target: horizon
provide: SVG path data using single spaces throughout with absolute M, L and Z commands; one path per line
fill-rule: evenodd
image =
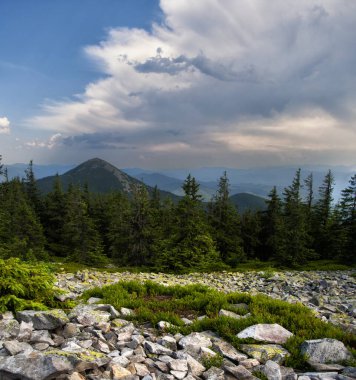
M 0 3 L 0 86 L 0 152 L 6 165 L 32 161 L 40 165 L 73 165 L 97 156 L 121 168 L 143 168 L 147 170 L 169 170 L 225 167 L 242 169 L 281 167 L 348 167 L 355 171 L 356 111 L 356 54 L 352 37 L 356 29 L 356 2 L 326 0 L 321 4 L 315 0 L 281 1 L 267 4 L 259 0 L 220 3 L 216 0 L 201 0 L 193 5 L 187 0 L 176 2 L 172 0 L 106 0 L 104 5 L 97 0 L 63 0 L 56 3 L 39 0 L 31 4 L 18 0 Z

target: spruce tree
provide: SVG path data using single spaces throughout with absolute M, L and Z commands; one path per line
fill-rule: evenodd
M 175 210 L 176 217 L 171 237 L 165 240 L 162 254 L 157 258 L 156 267 L 166 270 L 172 270 L 182 272 L 193 269 L 200 269 L 217 268 L 221 262 L 213 240 L 209 232 L 209 228 L 204 211 L 202 207 L 201 196 L 199 193 L 199 185 L 193 176 L 189 175 L 183 184 L 184 196 L 179 202 Z
M 226 171 L 220 179 L 218 189 L 208 207 L 208 216 L 211 227 L 211 234 L 216 244 L 217 249 L 223 262 L 229 265 L 235 266 L 246 258 L 243 248 L 243 243 L 241 235 L 241 227 L 240 218 L 236 208 L 230 201 L 229 196 L 229 182 Z
M 301 198 L 301 170 L 298 169 L 291 185 L 284 190 L 284 225 L 283 238 L 281 243 L 281 247 L 278 258 L 282 264 L 293 267 L 304 263 L 308 260 L 313 257 L 313 252 L 310 248 L 311 241 L 307 224 L 305 208 Z

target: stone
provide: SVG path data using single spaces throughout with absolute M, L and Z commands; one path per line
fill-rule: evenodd
M 72 323 L 68 323 L 64 326 L 63 333 L 63 337 L 67 339 L 70 338 L 71 338 L 79 334 L 80 332 L 80 328 L 78 324 Z
M 335 339 L 325 338 L 326 339 L 308 340 L 303 342 L 301 346 L 301 353 L 307 356 L 310 361 L 321 363 L 336 363 L 352 358 L 352 356 L 343 343 Z
M 302 375 L 309 377 L 312 380 L 336 380 L 338 377 L 338 373 L 336 372 L 307 372 Z M 299 376 L 298 380 L 300 378 Z
M 212 343 L 211 339 L 205 336 L 204 334 L 196 332 L 194 332 L 180 339 L 179 344 L 181 347 L 185 348 L 188 346 L 206 347 L 211 347 Z
M 343 371 L 342 370 L 342 375 L 354 378 L 356 378 L 356 367 L 345 367 Z
M 157 328 L 160 330 L 165 330 L 173 326 L 172 324 L 166 321 L 159 321 L 157 324 Z
M 268 380 L 282 380 L 282 375 L 280 367 L 276 362 L 269 360 L 268 360 L 262 368 L 262 371 L 266 376 Z
M 112 379 L 115 380 L 120 380 L 125 379 L 130 376 L 132 375 L 130 371 L 123 367 L 118 364 L 115 364 L 111 366 L 111 371 Z
M 312 369 L 318 372 L 325 372 L 342 371 L 345 367 L 341 365 L 337 364 L 327 364 L 315 362 L 311 360 L 307 360 L 308 363 Z
M 120 315 L 123 316 L 132 316 L 134 315 L 134 311 L 132 309 L 121 307 L 120 310 Z
M 150 374 L 150 373 L 146 365 L 141 363 L 134 363 L 134 367 L 137 375 L 141 377 L 143 377 Z
M 244 366 L 240 365 L 237 366 L 233 365 L 232 366 L 224 365 L 223 368 L 225 372 L 226 373 L 232 375 L 236 378 L 240 380 L 257 380 L 259 379 L 254 376 L 252 374 L 252 373 L 247 370 Z
M 267 345 L 268 344 L 263 345 L 251 344 L 244 344 L 240 346 L 240 350 L 244 352 L 255 359 L 259 360 L 261 363 L 265 363 L 268 360 L 273 360 L 277 362 L 282 362 L 285 357 L 289 355 L 289 352 L 281 346 L 273 344 Z
M 239 364 L 243 366 L 248 369 L 250 369 L 259 365 L 261 363 L 256 359 L 245 359 L 241 361 L 239 361 Z
M 187 372 L 188 370 L 188 364 L 187 360 L 179 359 L 172 359 L 168 364 L 169 368 L 172 370 L 176 371 Z
M 284 344 L 293 334 L 278 324 L 258 324 L 249 327 L 243 330 L 237 334 L 237 337 L 241 339 L 246 338 L 251 338 L 260 341 L 264 342 L 273 343 Z
M 33 323 L 31 322 L 26 322 L 22 321 L 20 324 L 20 327 L 19 332 L 16 339 L 20 341 L 29 341 L 31 337 L 33 329 Z
M 68 380 L 85 380 L 85 377 L 79 373 L 78 372 L 74 372 L 68 376 L 67 379 Z
M 214 340 L 212 348 L 224 357 L 231 360 L 239 362 L 248 358 L 246 355 L 236 350 L 236 348 L 234 347 L 229 343 L 222 340 Z
M 231 311 L 226 310 L 222 309 L 221 309 L 218 314 L 219 316 L 224 317 L 228 317 L 236 319 L 239 319 L 243 317 L 243 316 L 240 315 Z
M 179 380 L 183 380 L 186 376 L 187 372 L 184 372 L 175 370 L 171 370 L 170 372 L 175 378 Z
M 5 319 L 0 320 L 0 340 L 5 340 L 17 337 L 19 333 L 20 329 L 20 325 L 17 320 L 4 318 Z
M 163 337 L 158 340 L 157 339 L 157 343 L 173 351 L 176 351 L 177 349 L 177 344 L 175 338 L 172 337 L 167 335 Z
M 24 353 L 28 353 L 32 351 L 33 351 L 33 349 L 31 345 L 25 342 L 19 342 L 15 340 L 11 340 L 13 341 L 6 341 L 3 343 L 3 347 L 7 350 L 10 355 L 16 355 L 23 352 Z
M 111 363 L 119 365 L 123 367 L 127 367 L 130 362 L 130 361 L 127 357 L 121 356 L 117 356 L 112 359 Z
M 54 341 L 52 339 L 50 334 L 48 330 L 36 330 L 32 332 L 30 340 L 31 343 L 47 343 L 50 345 L 54 345 Z
M 203 378 L 206 380 L 224 380 L 224 370 L 219 368 L 213 367 L 211 367 L 211 368 L 203 373 Z
M 151 342 L 146 341 L 144 344 L 144 348 L 150 353 L 152 354 L 167 355 L 171 355 L 173 351 L 159 344 Z
M 84 326 L 95 326 L 103 322 L 108 322 L 111 318 L 110 312 L 100 309 L 104 308 L 109 309 L 109 308 L 99 304 L 94 304 L 90 305 L 78 305 L 73 309 L 69 315 L 69 319 L 76 319 L 78 323 Z
M 69 372 L 73 370 L 74 366 L 70 359 L 65 356 L 45 355 L 42 353 L 34 351 L 28 354 L 23 353 L 5 358 L 0 358 L 0 379 L 3 372 L 7 373 L 16 378 L 16 376 L 20 376 L 20 378 L 25 378 L 33 380 L 43 380 L 49 378 L 54 378 L 60 374 Z
M 28 322 L 26 323 L 32 322 L 34 330 L 53 330 L 64 325 L 69 322 L 69 320 L 66 314 L 63 310 L 59 309 L 53 309 L 55 310 L 43 311 L 36 311 L 32 310 L 18 311 L 16 315 L 18 320 L 21 321 Z
M 183 359 L 187 361 L 188 367 L 189 372 L 191 372 L 193 376 L 200 377 L 206 369 L 202 364 L 190 355 L 184 352 L 180 352 L 178 351 L 175 356 L 179 359 Z
M 101 298 L 95 297 L 90 297 L 87 301 L 88 304 L 94 304 L 99 303 L 103 300 Z

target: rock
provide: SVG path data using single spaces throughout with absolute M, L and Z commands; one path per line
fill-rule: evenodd
M 56 310 L 42 311 L 37 311 L 29 310 L 21 311 L 17 312 L 17 319 L 26 323 L 32 322 L 34 330 L 53 330 L 64 325 L 70 321 L 64 311 L 60 309 L 54 309 Z
M 356 367 L 347 367 L 342 371 L 342 375 L 347 376 L 352 378 L 356 378 Z
M 17 340 L 22 341 L 29 341 L 31 337 L 33 329 L 33 323 L 31 322 L 26 322 L 22 321 L 20 324 L 20 327 L 19 332 L 17 336 Z
M 131 309 L 126 308 L 122 307 L 120 309 L 120 315 L 123 316 L 130 316 L 134 315 L 134 311 Z
M 337 364 L 326 364 L 315 362 L 311 360 L 308 360 L 308 363 L 312 369 L 318 372 L 335 372 L 333 371 L 341 372 L 345 367 L 341 365 Z
M 170 355 L 172 354 L 172 350 L 169 349 L 156 343 L 146 341 L 144 345 L 144 347 L 149 353 L 153 354 L 166 355 Z
M 343 343 L 337 340 L 333 339 L 325 338 L 326 339 L 308 340 L 302 343 L 301 348 L 301 353 L 307 356 L 311 361 L 321 363 L 337 363 L 351 358 L 352 356 Z
M 17 334 L 18 336 L 20 330 L 20 326 L 17 320 L 4 318 L 0 320 L 0 340 L 5 340 L 17 337 Z
M 285 357 L 289 355 L 289 352 L 281 346 L 273 344 L 267 345 L 246 344 L 242 344 L 240 348 L 243 352 L 247 353 L 250 356 L 258 360 L 262 363 L 264 363 L 268 360 L 273 360 L 279 363 L 282 362 Z
M 47 355 L 34 351 L 28 354 L 23 353 L 5 358 L 0 358 L 0 379 L 3 373 L 9 374 L 12 376 L 20 376 L 20 378 L 27 378 L 33 380 L 43 380 L 49 378 L 53 378 L 63 373 L 68 373 L 74 369 L 73 363 L 66 356 Z
M 78 324 L 72 323 L 68 323 L 64 326 L 63 333 L 63 337 L 67 339 L 70 338 L 71 338 L 79 334 L 80 333 L 80 329 Z
M 94 304 L 99 303 L 103 300 L 101 298 L 95 297 L 90 297 L 87 301 L 88 304 Z
M 187 373 L 187 372 L 178 371 L 174 370 L 171 370 L 170 372 L 175 378 L 179 380 L 183 380 L 186 377 Z
M 217 354 L 217 353 L 206 347 L 201 347 L 200 350 L 200 358 L 204 359 L 208 359 L 216 356 Z
M 257 380 L 258 378 L 252 375 L 252 373 L 245 368 L 245 367 L 241 365 L 235 366 L 230 366 L 224 365 L 223 368 L 226 374 L 228 374 L 232 375 L 236 378 L 240 380 Z
M 7 350 L 10 355 L 16 355 L 20 353 L 28 353 L 32 351 L 33 351 L 33 349 L 31 345 L 25 342 L 19 342 L 15 340 L 11 340 L 13 341 L 5 341 L 3 344 L 4 348 Z
M 213 343 L 213 349 L 228 359 L 239 362 L 248 358 L 246 355 L 238 351 L 229 343 L 222 340 L 215 340 Z
M 160 330 L 165 330 L 173 326 L 172 324 L 166 321 L 161 321 L 157 323 L 157 328 Z
M 48 330 L 36 330 L 32 332 L 30 340 L 31 343 L 47 343 L 50 345 L 54 345 L 54 341 L 52 339 L 50 334 Z
M 79 373 L 78 372 L 74 372 L 68 376 L 67 379 L 68 380 L 85 380 L 85 377 Z
M 177 349 L 177 344 L 175 338 L 172 337 L 167 335 L 158 340 L 157 343 L 173 351 L 176 351 Z
M 179 344 L 181 347 L 185 348 L 189 346 L 205 347 L 209 347 L 213 344 L 212 343 L 211 339 L 207 337 L 204 334 L 200 333 L 194 332 L 180 339 Z
M 309 377 L 312 380 L 336 380 L 338 377 L 338 373 L 336 372 L 307 372 L 302 375 Z M 301 377 L 297 378 L 300 379 L 300 378 Z
M 210 369 L 203 373 L 203 378 L 206 380 L 223 380 L 224 378 L 224 370 L 215 367 L 211 367 Z
M 190 372 L 194 375 L 192 376 L 200 377 L 206 369 L 202 364 L 190 355 L 184 352 L 179 352 L 179 350 L 176 354 L 177 358 L 184 359 L 187 361 L 189 372 Z
M 115 364 L 111 366 L 111 371 L 112 379 L 115 380 L 121 380 L 131 376 L 132 375 L 130 371 L 123 367 L 118 364 Z
M 280 367 L 276 362 L 269 360 L 268 360 L 262 368 L 262 371 L 266 376 L 268 380 L 282 380 L 282 375 Z
M 239 361 L 239 364 L 243 366 L 248 369 L 250 369 L 259 365 L 261 363 L 256 359 L 245 359 L 241 361 Z
M 179 359 L 172 359 L 168 364 L 169 368 L 172 370 L 176 371 L 187 372 L 188 370 L 188 364 L 187 360 Z
M 243 316 L 237 314 L 231 311 L 226 310 L 222 309 L 221 309 L 218 314 L 219 316 L 226 317 L 234 318 L 235 319 L 239 319 L 243 317 Z
M 111 314 L 109 311 L 101 310 L 102 308 L 106 308 L 106 310 L 109 310 L 109 307 L 104 307 L 107 305 L 93 304 L 91 305 L 78 305 L 73 309 L 69 315 L 69 319 L 76 319 L 78 323 L 84 326 L 96 326 L 101 323 L 108 322 L 111 318 Z
M 258 324 L 249 327 L 238 333 L 237 336 L 239 338 L 251 338 L 260 341 L 271 343 L 275 343 L 284 344 L 293 334 L 278 324 Z

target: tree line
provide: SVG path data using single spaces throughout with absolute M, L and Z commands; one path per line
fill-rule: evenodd
M 235 267 L 240 263 L 250 259 L 273 260 L 283 266 L 294 267 L 315 259 L 337 259 L 347 263 L 355 262 L 356 254 L 356 174 L 352 176 L 347 187 L 342 192 L 340 201 L 335 204 L 333 198 L 333 175 L 329 170 L 315 195 L 312 173 L 302 182 L 300 168 L 296 173 L 291 185 L 285 188 L 282 194 L 278 194 L 276 187 L 272 189 L 266 201 L 267 207 L 265 211 L 248 211 L 241 215 L 229 199 L 229 181 L 225 172 L 219 180 L 218 190 L 209 203 L 204 203 L 199 192 L 199 184 L 190 174 L 183 183 L 184 196 L 175 204 L 170 198 L 162 199 L 157 188 L 150 195 L 143 184 L 132 187 L 130 196 L 120 192 L 101 194 L 91 193 L 88 188 L 71 185 L 65 192 L 62 188 L 59 175 L 55 179 L 52 191 L 42 195 L 37 187 L 31 161 L 23 179 L 15 178 L 10 180 L 2 164 L 0 155 L 0 175 L 3 179 L 0 185 L 0 258 L 18 257 L 24 260 L 49 260 L 54 257 L 90 265 L 101 265 L 111 262 L 123 266 L 146 266 L 156 270 L 181 272 L 189 270 L 208 270 Z

